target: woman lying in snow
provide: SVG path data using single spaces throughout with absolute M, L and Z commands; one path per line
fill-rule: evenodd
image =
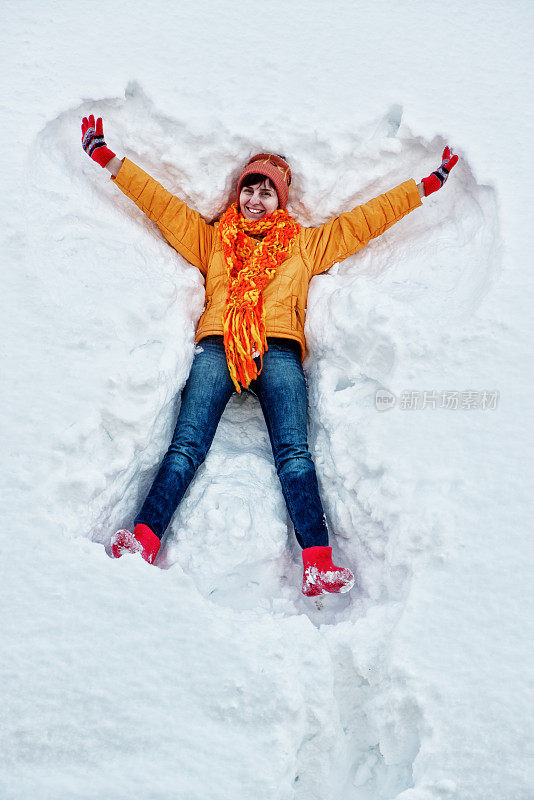
M 237 181 L 235 200 L 215 224 L 210 224 L 126 157 L 120 161 L 104 142 L 102 119 L 91 115 L 82 122 L 82 146 L 92 159 L 112 173 L 112 181 L 155 223 L 172 246 L 206 277 L 206 306 L 198 324 L 195 341 L 199 343 L 181 398 L 181 405 L 172 441 L 146 498 L 135 520 L 133 533 L 122 529 L 112 536 L 112 554 L 118 558 L 125 552 L 138 552 L 151 564 L 159 551 L 165 530 L 200 464 L 204 461 L 227 403 L 233 393 L 246 389 L 257 395 L 265 418 L 281 487 L 302 553 L 304 566 L 302 592 L 307 596 L 350 591 L 355 581 L 351 570 L 334 565 L 314 464 L 307 443 L 307 389 L 302 363 L 306 353 L 304 326 L 308 286 L 311 278 L 358 251 L 422 203 L 420 199 L 442 187 L 458 158 L 446 146 L 439 168 L 417 185 L 412 178 L 380 196 L 313 229 L 300 226 L 286 210 L 291 180 L 291 169 L 283 156 L 263 152 L 250 158 Z

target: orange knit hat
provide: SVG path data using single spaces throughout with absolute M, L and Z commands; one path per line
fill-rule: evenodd
M 241 174 L 237 186 L 237 200 L 239 209 L 239 200 L 242 184 L 247 175 L 257 173 L 269 178 L 274 183 L 278 197 L 279 205 L 282 208 L 286 208 L 288 199 L 289 189 L 291 182 L 291 170 L 288 164 L 281 156 L 275 154 L 261 153 L 252 157 L 247 164 Z

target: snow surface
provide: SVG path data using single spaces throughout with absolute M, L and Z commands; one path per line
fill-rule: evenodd
M 4 526 L 2 568 L 0 799 L 62 800 L 249 800 L 532 800 L 532 787 L 532 443 L 532 293 L 530 144 L 532 139 L 532 3 L 410 2 L 205 2 L 41 2 L 8 0 L 1 11 L 3 175 Z M 318 224 L 412 176 L 417 180 L 437 167 L 445 142 L 461 157 L 445 188 L 364 250 L 311 281 L 307 309 L 309 436 L 335 555 L 358 576 L 348 596 L 326 598 L 321 610 L 300 594 L 300 555 L 281 493 L 260 405 L 250 393 L 231 397 L 212 446 L 173 520 L 157 569 L 137 556 L 111 560 L 106 548 L 115 529 L 130 525 L 169 441 L 194 352 L 194 331 L 204 305 L 204 277 L 181 258 L 80 147 L 80 119 L 91 112 L 103 117 L 106 140 L 206 216 L 216 212 L 249 154 L 267 149 L 286 154 L 294 170 L 290 209 L 303 224 Z M 375 391 L 498 391 L 497 408 L 375 409 Z

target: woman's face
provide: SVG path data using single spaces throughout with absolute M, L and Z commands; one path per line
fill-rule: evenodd
M 270 186 L 266 178 L 264 181 L 248 186 L 242 188 L 240 194 L 239 200 L 241 213 L 247 220 L 257 220 L 275 211 L 278 207 L 278 197 L 275 189 Z

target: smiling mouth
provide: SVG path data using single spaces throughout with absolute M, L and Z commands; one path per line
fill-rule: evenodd
M 246 210 L 250 213 L 256 216 L 257 216 L 264 213 L 264 209 L 256 210 L 249 208 L 251 207 L 245 206 Z

